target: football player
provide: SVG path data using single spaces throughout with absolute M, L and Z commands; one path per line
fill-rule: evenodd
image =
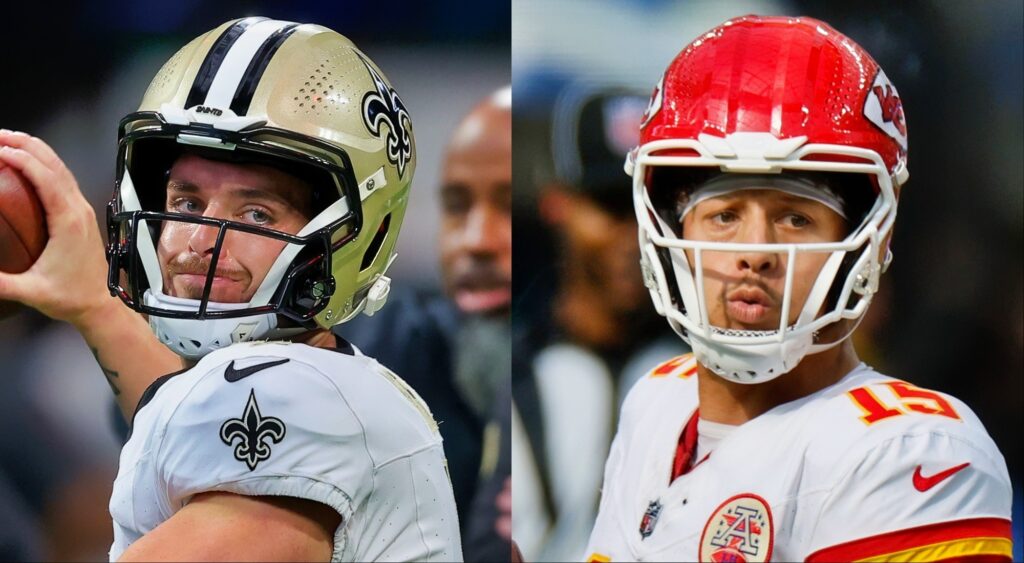
M 406 107 L 378 67 L 346 38 L 321 26 L 253 17 L 228 22 L 188 43 L 163 66 L 145 94 L 140 108 L 120 123 L 117 187 L 109 208 L 109 277 L 98 271 L 99 236 L 72 176 L 45 143 L 24 134 L 3 133 L 2 157 L 35 183 L 50 221 L 51 240 L 41 259 L 25 275 L 0 277 L 0 292 L 76 325 L 103 361 L 116 393 L 127 383 L 138 406 L 121 401 L 132 422 L 110 503 L 115 528 L 111 559 L 462 560 L 458 520 L 438 429 L 426 405 L 401 379 L 330 332 L 330 327 L 362 313 L 372 314 L 384 304 L 390 287 L 386 274 L 405 212 L 416 161 L 411 121 Z M 153 332 L 139 335 L 137 315 L 118 303 L 96 298 L 96 283 L 86 275 L 107 279 L 111 291 L 133 310 L 146 314 Z M 63 303 L 33 296 L 32 283 L 71 287 L 81 279 L 85 287 Z M 138 390 L 153 370 L 180 367 L 186 359 L 189 368 L 160 378 L 142 392 Z
M 508 511 L 497 506 L 509 472 L 509 450 L 501 445 L 509 419 L 507 394 L 510 366 L 509 321 L 512 250 L 511 193 L 512 142 L 511 116 L 511 87 L 505 86 L 485 97 L 458 121 L 446 147 L 439 186 L 440 222 L 438 244 L 444 290 L 394 290 L 385 309 L 372 317 L 360 317 L 335 329 L 364 352 L 397 372 L 427 402 L 440 425 L 463 532 L 463 553 L 466 561 L 494 561 L 508 554 L 507 538 L 496 534 L 495 522 L 508 517 Z
M 861 47 L 823 22 L 807 18 L 746 16 L 730 20 L 695 39 L 668 67 L 642 120 L 640 145 L 628 155 L 645 279 L 656 308 L 694 351 L 656 367 L 630 390 L 607 463 L 599 514 L 585 555 L 591 561 L 639 560 L 690 561 L 1010 560 L 1010 484 L 1004 459 L 974 413 L 957 399 L 878 372 L 860 362 L 848 337 L 863 315 L 892 256 L 889 246 L 900 191 L 907 180 L 907 128 L 899 95 L 883 71 Z

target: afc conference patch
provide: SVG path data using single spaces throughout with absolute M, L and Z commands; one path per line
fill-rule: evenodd
M 698 559 L 703 562 L 730 562 L 741 563 L 770 561 L 773 545 L 773 525 L 772 516 L 768 503 L 760 496 L 750 493 L 744 493 L 729 498 L 714 511 L 705 526 L 701 536 Z
M 652 534 L 662 507 L 662 506 L 659 500 L 655 500 L 650 502 L 640 522 L 639 531 L 642 540 L 645 539 Z

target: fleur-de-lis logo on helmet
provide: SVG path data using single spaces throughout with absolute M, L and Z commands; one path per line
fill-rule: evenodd
M 390 87 L 368 61 L 360 56 L 374 83 L 376 90 L 365 93 L 362 102 L 362 116 L 367 129 L 375 135 L 380 136 L 382 124 L 387 124 L 388 130 L 386 139 L 388 160 L 397 167 L 399 178 L 403 176 L 406 165 L 412 158 L 411 120 L 405 106 L 394 89 Z
M 250 470 L 254 470 L 260 462 L 268 459 L 271 455 L 271 446 L 264 442 L 267 437 L 275 444 L 281 442 L 285 436 L 286 428 L 283 422 L 278 418 L 269 416 L 265 417 L 261 415 L 253 389 L 251 390 L 242 418 L 233 418 L 224 422 L 220 429 L 220 439 L 230 447 L 236 438 L 241 440 L 234 448 L 234 457 L 240 461 L 244 461 Z

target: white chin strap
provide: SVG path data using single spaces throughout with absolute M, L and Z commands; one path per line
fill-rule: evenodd
M 243 317 L 208 319 L 179 319 L 150 315 L 149 320 L 151 328 L 161 342 L 181 357 L 191 360 L 197 360 L 217 349 L 239 342 L 244 342 L 266 338 L 277 326 L 277 316 L 274 312 Z M 169 310 L 194 312 L 199 310 L 200 300 L 172 297 L 146 289 L 143 300 L 147 306 Z M 221 303 L 209 302 L 207 308 L 209 312 L 230 311 L 248 307 L 247 303 Z
M 707 339 L 697 334 L 690 334 L 688 339 L 695 357 L 697 361 L 720 376 L 731 381 L 744 384 L 757 384 L 772 380 L 796 367 L 810 350 L 813 343 L 813 335 L 809 332 L 778 342 L 742 345 L 726 344 Z M 763 334 L 776 334 L 777 331 L 767 331 Z

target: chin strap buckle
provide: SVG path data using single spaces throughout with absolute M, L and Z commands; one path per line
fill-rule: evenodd
M 649 260 L 648 260 L 646 256 L 642 256 L 640 261 L 642 278 L 645 287 L 653 291 L 658 291 L 658 286 L 655 274 Z
M 869 262 L 856 277 L 853 288 L 853 291 L 862 296 L 869 296 L 875 294 L 878 290 L 882 268 L 874 264 Z
M 366 316 L 372 316 L 384 306 L 390 293 L 391 279 L 382 275 L 372 284 L 367 293 L 364 307 L 362 311 Z

